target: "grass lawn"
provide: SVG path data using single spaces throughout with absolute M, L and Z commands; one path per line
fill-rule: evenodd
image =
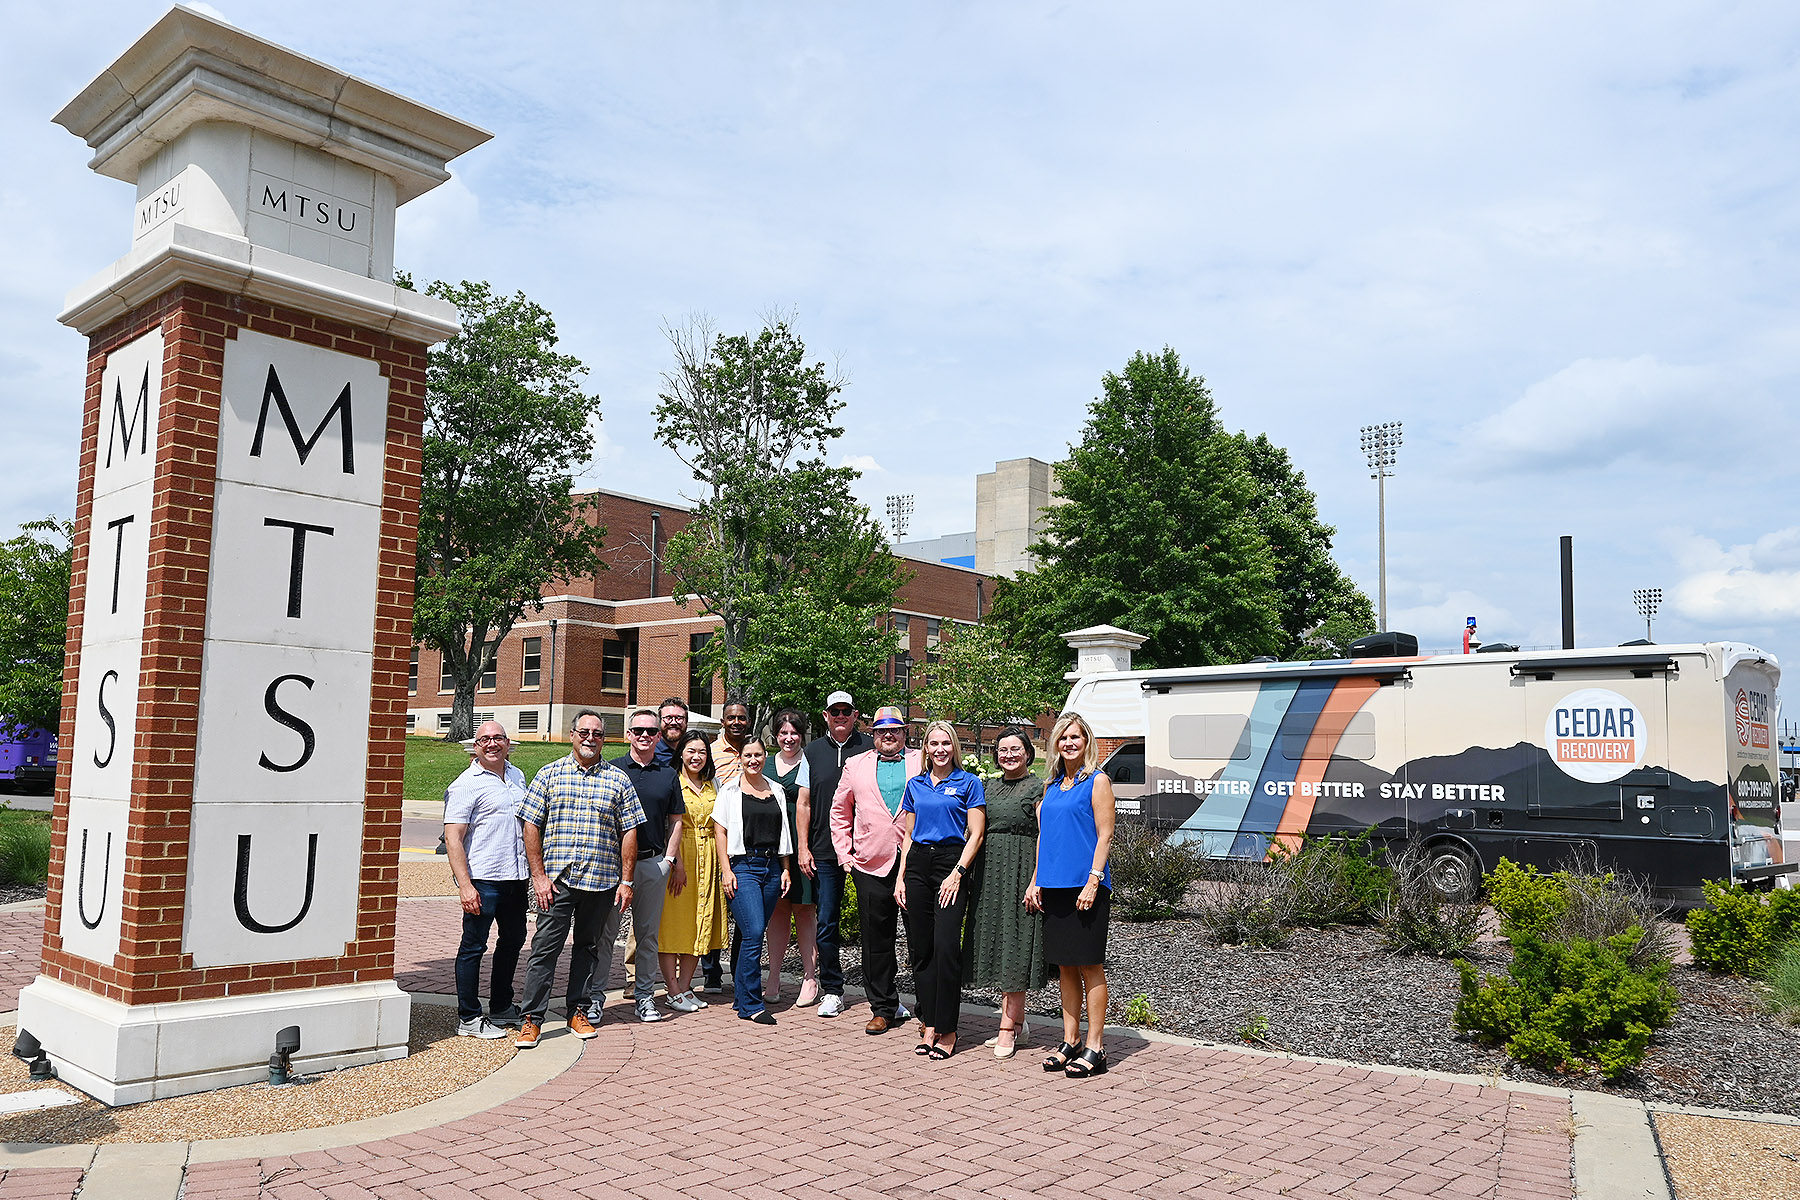
M 404 797 L 408 801 L 442 801 L 449 785 L 469 765 L 470 757 L 459 743 L 424 737 L 410 736 L 406 740 Z M 511 760 L 524 774 L 528 782 L 541 765 L 570 753 L 567 743 L 520 742 L 513 745 Z M 615 748 L 609 745 L 607 757 L 616 757 Z

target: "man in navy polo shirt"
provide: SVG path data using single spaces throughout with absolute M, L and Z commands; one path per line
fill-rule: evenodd
M 658 970 L 658 933 L 667 887 L 671 881 L 678 890 L 686 885 L 686 875 L 677 857 L 686 810 L 675 766 L 657 760 L 655 750 L 662 732 L 656 710 L 641 708 L 630 714 L 626 727 L 630 753 L 610 761 L 630 777 L 646 820 L 637 830 L 637 855 L 630 906 L 633 920 L 632 943 L 626 948 L 635 969 L 629 982 L 639 1021 L 654 1022 L 664 1019 L 654 1004 L 654 988 Z M 595 972 L 597 994 L 603 998 L 625 905 L 617 904 L 605 922 L 599 941 Z
M 526 790 L 521 771 L 510 764 L 510 740 L 503 725 L 490 720 L 477 728 L 473 760 L 467 770 L 447 789 L 445 811 L 445 845 L 464 914 L 462 939 L 455 965 L 459 1015 L 458 1035 L 492 1040 L 504 1037 L 503 1025 L 518 1025 L 522 1017 L 515 1003 L 514 978 L 526 931 L 528 871 L 516 809 Z M 493 957 L 488 1014 L 484 1016 L 480 999 L 480 970 L 491 926 L 500 927 Z

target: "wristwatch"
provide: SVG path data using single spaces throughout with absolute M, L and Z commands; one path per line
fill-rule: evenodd
M 959 863 L 954 868 L 955 872 L 960 876 L 964 876 L 967 872 L 965 867 Z

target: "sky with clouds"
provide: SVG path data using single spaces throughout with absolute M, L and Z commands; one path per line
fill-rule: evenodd
M 228 21 L 494 131 L 494 140 L 453 165 L 453 181 L 400 210 L 397 260 L 419 278 L 484 278 L 550 306 L 606 412 L 591 483 L 670 501 L 691 489 L 674 457 L 653 444 L 650 412 L 670 356 L 661 328 L 701 311 L 724 330 L 750 329 L 770 309 L 790 310 L 809 348 L 849 376 L 840 458 L 863 469 L 863 499 L 916 494 L 915 538 L 973 528 L 974 476 L 1002 458 L 1062 456 L 1107 371 L 1167 344 L 1208 381 L 1225 421 L 1287 445 L 1337 528 L 1339 561 L 1375 594 L 1375 489 L 1358 450 L 1359 425 L 1403 420 L 1406 438 L 1387 494 L 1390 624 L 1448 648 L 1472 614 L 1489 640 L 1558 645 L 1557 536 L 1575 536 L 1578 639 L 1595 646 L 1643 635 L 1631 590 L 1664 589 L 1657 640 L 1749 640 L 1800 664 L 1800 189 L 1800 8 L 1776 3 L 1517 5 L 1132 3 L 493 5 L 314 2 L 217 4 Z M 132 190 L 87 171 L 88 150 L 49 118 L 167 8 L 158 4 L 81 0 L 74 6 L 19 6 L 0 51 L 6 170 L 0 177 L 0 379 L 14 468 L 0 475 L 0 530 L 72 506 L 84 345 L 53 321 L 64 293 L 127 249 Z

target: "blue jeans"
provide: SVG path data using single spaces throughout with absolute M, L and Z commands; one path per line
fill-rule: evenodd
M 817 967 L 820 991 L 825 995 L 843 996 L 845 984 L 840 955 L 840 918 L 845 879 L 845 869 L 840 863 L 815 860 L 817 895 Z
M 766 929 L 770 914 L 780 897 L 782 860 L 773 853 L 752 853 L 734 857 L 731 862 L 736 881 L 736 892 L 730 902 L 732 915 L 742 935 L 740 948 L 733 962 L 734 1008 L 740 1015 L 752 1015 L 764 1009 L 761 961 Z
M 490 987 L 490 1012 L 501 1012 L 514 1006 L 514 978 L 526 931 L 528 880 L 474 880 L 470 881 L 480 897 L 481 911 L 477 914 L 464 912 L 462 937 L 455 964 L 459 1019 L 469 1021 L 484 1015 L 480 999 L 480 969 L 491 927 L 497 922 L 500 930 L 494 949 Z

